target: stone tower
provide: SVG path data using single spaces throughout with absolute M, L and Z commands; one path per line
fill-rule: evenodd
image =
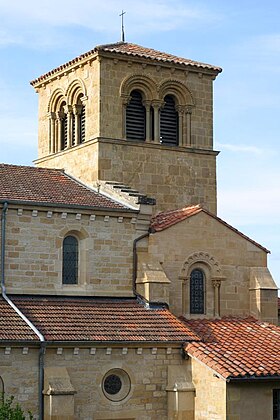
M 35 162 L 36 166 L 52 168 L 63 168 L 70 174 L 92 187 L 98 187 L 106 182 L 115 183 L 121 188 L 128 186 L 134 190 L 156 198 L 158 211 L 199 203 L 212 212 L 216 214 L 216 160 L 217 152 L 213 151 L 213 108 L 212 87 L 213 81 L 221 69 L 214 66 L 193 61 L 125 42 L 99 46 L 38 78 L 31 83 L 39 94 L 39 137 L 38 158 Z

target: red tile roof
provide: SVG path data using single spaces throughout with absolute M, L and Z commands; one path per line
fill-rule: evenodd
M 179 342 L 198 339 L 197 335 L 186 327 L 172 314 L 166 308 L 149 309 L 135 299 L 106 299 L 98 298 L 58 297 L 12 296 L 12 300 L 16 305 L 44 336 L 46 340 L 63 341 L 86 341 L 109 342 L 119 341 L 142 342 Z
M 151 219 L 150 228 L 155 232 L 159 232 L 164 230 L 190 217 L 202 212 L 208 215 L 224 225 L 225 226 L 263 250 L 268 253 L 270 253 L 270 251 L 247 236 L 212 213 L 198 205 L 194 205 L 178 209 L 165 211 L 157 214 Z
M 228 317 L 220 319 L 210 320 L 205 319 L 201 320 L 184 320 L 185 325 L 201 338 L 201 342 L 193 342 L 185 344 L 185 349 L 189 355 L 201 361 L 216 372 L 226 379 L 235 378 L 269 377 L 280 376 L 280 328 L 271 324 L 259 321 L 251 317 L 245 318 L 237 318 Z
M 4 299 L 0 296 L 0 314 L 1 312 L 0 321 L 0 338 L 1 342 L 6 341 L 39 341 L 38 337 L 33 331 L 26 323 Z
M 49 205 L 58 205 L 83 206 L 93 208 L 116 209 L 127 210 L 127 208 L 108 198 L 94 191 L 75 180 L 68 175 L 62 170 L 3 164 L 0 164 L 0 202 L 8 201 L 11 202 L 24 202 L 32 204 Z
M 156 232 L 158 232 L 166 229 L 173 225 L 178 223 L 186 219 L 191 216 L 203 211 L 199 204 L 194 206 L 190 206 L 183 208 L 172 210 L 162 212 L 155 215 L 151 220 L 151 228 Z
M 93 49 L 87 52 L 56 68 L 32 81 L 31 80 L 31 85 L 35 85 L 40 82 L 41 82 L 54 74 L 58 72 L 66 69 L 72 65 L 81 61 L 86 58 L 89 58 L 99 52 L 105 52 L 119 54 L 130 57 L 136 57 L 148 59 L 159 62 L 172 63 L 184 66 L 187 66 L 214 71 L 216 74 L 223 70 L 219 67 L 204 63 L 195 61 L 152 49 L 140 46 L 136 44 L 124 42 L 117 42 L 117 43 L 101 45 L 97 46 Z

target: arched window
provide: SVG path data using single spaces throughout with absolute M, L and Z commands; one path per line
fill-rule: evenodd
M 62 284 L 78 284 L 78 241 L 76 237 L 69 235 L 64 238 L 63 243 L 63 257 L 62 280 Z
M 146 110 L 142 103 L 143 100 L 141 92 L 137 90 L 133 90 L 130 94 L 131 98 L 126 108 L 126 138 L 133 140 L 140 140 L 144 141 L 146 136 Z
M 161 143 L 165 145 L 178 146 L 178 113 L 176 110 L 175 101 L 172 95 L 166 95 L 164 99 L 165 104 L 160 113 L 160 135 Z
M 191 271 L 190 280 L 190 313 L 193 314 L 204 314 L 205 312 L 205 277 L 204 272 L 200 269 L 195 269 Z

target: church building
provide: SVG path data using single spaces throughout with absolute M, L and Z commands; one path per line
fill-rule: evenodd
M 14 395 L 25 411 L 31 410 L 35 419 L 46 420 L 280 420 L 280 329 L 278 325 L 278 290 L 267 266 L 268 250 L 221 219 L 217 214 L 216 159 L 219 152 L 213 149 L 213 83 L 222 68 L 124 42 L 99 46 L 33 80 L 31 84 L 39 95 L 38 155 L 34 167 L 0 164 L 1 255 L 0 384 L 6 395 Z

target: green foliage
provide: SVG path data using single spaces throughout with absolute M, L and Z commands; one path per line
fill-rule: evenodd
M 30 412 L 29 412 L 27 417 L 25 416 L 23 411 L 19 404 L 14 404 L 13 399 L 14 401 L 14 397 L 12 396 L 5 399 L 3 395 L 0 398 L 0 420 L 31 420 L 34 418 Z

